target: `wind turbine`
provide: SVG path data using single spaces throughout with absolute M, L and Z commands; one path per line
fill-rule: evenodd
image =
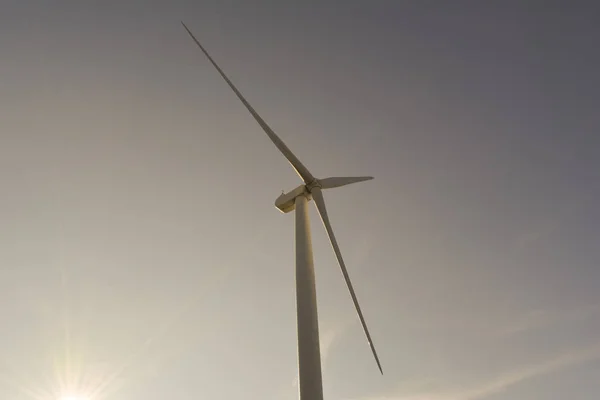
M 381 365 L 350 279 L 329 219 L 322 190 L 339 187 L 372 179 L 370 176 L 354 177 L 332 177 L 321 179 L 315 178 L 268 125 L 243 96 L 183 22 L 181 23 L 187 32 L 275 145 L 286 158 L 304 183 L 287 193 L 283 193 L 275 200 L 275 206 L 284 214 L 295 210 L 296 270 L 296 292 L 299 378 L 299 390 L 300 400 L 323 400 L 323 395 L 315 278 L 309 218 L 307 207 L 308 201 L 313 200 L 326 230 L 368 342 L 380 372 L 383 374 Z

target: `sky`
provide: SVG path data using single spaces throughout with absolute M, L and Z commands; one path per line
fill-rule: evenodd
M 213 399 L 290 400 L 298 398 L 294 277 L 294 219 L 275 210 L 274 198 L 301 183 L 295 173 L 182 29 L 183 19 L 252 104 L 308 168 L 318 177 L 372 175 L 375 180 L 325 192 L 330 217 L 385 372 L 379 375 L 321 223 L 311 208 L 326 400 L 595 400 L 600 389 L 600 109 L 600 55 L 598 48 L 600 7 L 585 1 L 304 1 L 73 1 L 1 0 L 0 30 L 0 398 L 10 400 L 55 400 L 67 394 L 101 400 Z

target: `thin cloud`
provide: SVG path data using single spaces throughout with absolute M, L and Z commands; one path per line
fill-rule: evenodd
M 332 329 L 327 331 L 320 335 L 320 340 L 321 360 L 322 364 L 325 364 L 329 356 L 331 347 L 336 337 L 340 334 L 341 330 L 339 329 Z
M 350 318 L 346 318 L 335 324 L 335 327 L 327 330 L 322 334 L 321 333 L 320 338 L 321 356 L 322 364 L 325 365 L 328 359 L 331 352 L 332 347 L 336 339 L 340 338 L 349 328 L 358 322 L 357 318 L 353 314 Z
M 370 397 L 362 400 L 483 400 L 491 396 L 505 391 L 528 380 L 564 370 L 579 365 L 595 361 L 600 360 L 600 341 L 590 346 L 583 347 L 557 356 L 551 359 L 507 372 L 488 381 L 473 385 L 470 387 L 431 392 L 425 392 L 409 394 L 399 394 L 390 396 Z
M 551 325 L 564 324 L 570 324 L 591 318 L 596 318 L 600 310 L 600 304 L 591 304 L 575 309 L 567 309 L 551 311 L 552 310 L 534 310 L 525 314 L 520 318 L 502 328 L 497 334 L 500 337 L 505 337 L 527 332 L 532 330 L 544 328 Z
M 574 366 L 600 359 L 600 343 L 597 343 L 592 346 L 576 350 L 559 356 L 541 363 L 531 365 L 505 374 L 479 387 L 473 388 L 462 393 L 457 399 L 464 400 L 472 400 L 483 399 L 489 396 L 505 390 L 522 382 L 527 380 L 563 370 Z
M 558 232 L 563 221 L 558 217 L 544 221 L 535 226 L 531 226 L 528 230 L 523 231 L 521 234 L 517 235 L 515 243 L 518 249 L 523 249 L 537 244 L 549 238 L 553 235 Z
M 325 369 L 333 345 L 336 339 L 337 339 L 351 326 L 357 322 L 353 319 L 349 319 L 343 320 L 335 324 L 333 328 L 323 329 L 320 333 L 320 343 L 321 359 L 322 369 Z M 296 374 L 291 383 L 292 388 L 296 389 L 298 386 L 298 377 Z M 288 394 L 292 392 L 287 392 L 287 387 L 285 392 Z M 294 393 L 295 399 L 298 393 Z M 280 393 L 277 398 L 281 398 Z
M 498 332 L 498 336 L 503 337 L 510 336 L 541 328 L 553 323 L 562 318 L 562 315 L 558 316 L 554 313 L 547 310 L 534 310 L 524 314 L 519 318 L 504 327 Z

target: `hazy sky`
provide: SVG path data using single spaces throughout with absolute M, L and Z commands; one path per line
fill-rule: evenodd
M 74 392 L 96 391 L 100 400 L 214 399 L 287 400 L 297 399 L 293 216 L 280 214 L 272 205 L 277 195 L 298 185 L 300 180 L 179 25 L 183 19 L 267 121 L 315 175 L 374 175 L 374 181 L 326 192 L 330 216 L 386 374 L 379 376 L 323 229 L 311 206 L 326 398 L 344 400 L 596 400 L 600 389 L 600 98 L 600 9 L 575 1 L 241 1 L 64 1 L 0 0 L 0 399 L 55 400 L 61 382 Z

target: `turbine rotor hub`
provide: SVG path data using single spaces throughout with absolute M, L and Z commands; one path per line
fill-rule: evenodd
M 310 193 L 315 187 L 322 188 L 322 186 L 318 179 L 315 178 L 314 180 L 309 183 L 305 185 L 307 191 Z

